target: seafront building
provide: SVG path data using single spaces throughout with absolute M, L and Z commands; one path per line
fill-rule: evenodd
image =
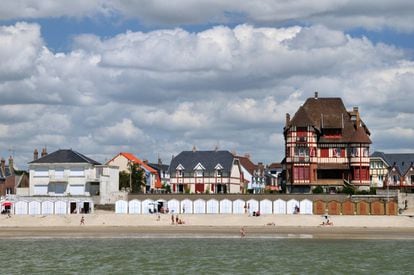
M 96 202 L 100 204 L 105 204 L 114 203 L 118 192 L 119 178 L 118 167 L 103 165 L 96 161 L 87 157 L 80 153 L 70 149 L 60 149 L 48 155 L 45 148 L 40 158 L 38 157 L 36 149 L 34 153 L 34 160 L 29 163 L 29 172 L 30 184 L 27 190 L 20 188 L 19 194 L 49 200 L 53 197 L 64 198 L 62 197 L 81 198 L 95 197 Z M 74 205 L 70 208 L 70 212 L 76 211 L 72 207 L 78 207 Z
M 352 186 L 359 190 L 365 190 L 370 188 L 369 168 L 370 162 L 369 158 L 370 138 L 370 132 L 360 117 L 358 106 L 349 111 L 346 110 L 341 98 L 320 98 L 316 92 L 314 98 L 308 98 L 291 119 L 289 114 L 286 114 L 286 123 L 284 128 L 285 148 L 285 158 L 283 162 L 286 170 L 286 182 L 287 192 L 294 192 L 307 193 L 319 185 L 327 191 L 335 191 L 345 186 Z
M 246 187 L 248 193 L 255 194 L 259 194 L 264 192 L 266 186 L 265 175 L 265 169 L 264 164 L 260 162 L 257 164 L 253 163 L 251 159 L 249 154 L 242 156 L 235 156 L 240 162 L 240 166 L 243 174 L 244 184 Z
M 163 189 L 168 188 L 170 188 L 170 182 L 169 165 L 165 164 L 163 164 L 162 160 L 159 158 L 157 163 L 148 163 L 149 166 L 157 171 L 158 175 L 160 179 L 161 185 Z
M 16 195 L 16 188 L 21 187 L 28 187 L 29 183 L 29 179 L 28 174 L 26 171 L 17 170 L 14 164 L 14 160 L 12 156 L 10 156 L 7 165 L 5 159 L 2 158 L 0 161 L 0 196 Z
M 160 177 L 157 170 L 148 165 L 148 162 L 140 159 L 131 153 L 125 152 L 120 152 L 117 156 L 113 157 L 110 161 L 107 162 L 107 165 L 115 166 L 119 167 L 119 172 L 123 171 L 129 173 L 130 173 L 130 167 L 129 169 L 130 164 L 137 164 L 140 168 L 144 170 L 145 183 L 145 187 L 143 191 L 144 193 L 148 193 L 153 192 L 162 188 L 161 178 Z
M 194 147 L 192 151 L 183 151 L 172 159 L 170 166 L 170 180 L 173 193 L 241 193 L 245 190 L 244 181 L 239 159 L 230 152 L 217 150 L 211 151 L 198 151 Z
M 397 189 L 406 192 L 414 192 L 414 154 L 410 153 L 392 153 L 374 152 L 370 158 L 370 178 L 372 187 L 381 188 Z

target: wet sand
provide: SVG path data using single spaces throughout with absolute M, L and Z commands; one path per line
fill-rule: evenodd
M 266 215 L 258 217 L 250 217 L 246 215 L 195 215 L 191 214 L 179 215 L 180 219 L 184 220 L 185 224 L 171 224 L 171 215 L 161 215 L 159 222 L 156 215 L 133 215 L 106 213 L 85 214 L 85 225 L 80 225 L 81 215 L 47 216 L 24 216 L 0 217 L 0 239 L 21 238 L 240 238 L 240 228 L 244 226 L 246 233 L 246 238 L 299 238 L 332 239 L 405 239 L 414 240 L 414 218 L 407 216 L 331 216 L 330 220 L 335 224 L 331 226 L 321 226 L 322 217 L 315 215 Z

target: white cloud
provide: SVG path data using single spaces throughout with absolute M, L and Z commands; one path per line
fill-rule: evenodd
M 107 18 L 120 18 L 119 20 L 135 19 L 145 24 L 160 26 L 171 26 L 195 24 L 224 24 L 246 22 L 257 24 L 282 24 L 297 22 L 307 25 L 314 24 L 322 24 L 337 29 L 364 28 L 372 30 L 378 30 L 389 28 L 407 32 L 414 32 L 414 2 L 410 0 L 370 0 L 360 1 L 326 0 L 313 1 L 301 0 L 288 1 L 280 0 L 244 1 L 232 0 L 171 0 L 167 1 L 161 0 L 78 0 L 66 1 L 44 0 L 3 0 L 0 5 L 0 19 L 6 20 L 17 19 L 60 17 L 73 17 L 77 18 L 103 16 Z
M 244 24 L 233 28 L 218 26 L 199 32 L 191 33 L 182 29 L 160 30 L 145 32 L 126 32 L 106 39 L 92 35 L 76 37 L 72 52 L 54 53 L 44 44 L 37 24 L 18 23 L 12 26 L 0 27 L 2 36 L 16 44 L 16 50 L 0 42 L 0 55 L 11 64 L 12 71 L 0 64 L 0 99 L 0 155 L 5 155 L 10 145 L 19 149 L 19 153 L 31 159 L 33 149 L 48 145 L 49 149 L 71 148 L 96 156 L 101 161 L 122 150 L 135 152 L 154 160 L 158 154 L 169 160 L 172 155 L 196 145 L 200 149 L 211 149 L 220 144 L 219 148 L 251 153 L 256 160 L 279 161 L 283 158 L 283 144 L 280 144 L 286 113 L 293 114 L 315 90 L 321 97 L 330 96 L 342 97 L 347 107 L 359 106 L 364 120 L 372 132 L 376 148 L 391 148 L 400 149 L 414 147 L 411 137 L 413 116 L 411 101 L 414 71 L 414 64 L 404 51 L 392 46 L 374 43 L 366 38 L 357 38 L 324 26 L 277 28 L 258 28 Z M 400 126 L 405 132 L 390 139 L 388 129 L 398 130 Z
M 0 80 L 4 81 L 21 79 L 30 75 L 35 67 L 35 62 L 42 48 L 41 49 L 43 43 L 40 37 L 40 27 L 36 24 L 29 24 L 22 22 L 21 23 L 17 23 L 13 26 L 0 26 Z

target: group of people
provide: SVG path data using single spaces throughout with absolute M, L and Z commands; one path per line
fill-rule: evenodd
M 179 218 L 178 213 L 175 217 L 174 214 L 172 214 L 171 217 L 171 223 L 172 225 L 177 224 L 185 224 L 185 221 Z
M 329 220 L 329 219 L 328 215 L 324 215 L 324 221 L 319 225 L 328 225 L 332 226 L 333 224 L 333 222 Z

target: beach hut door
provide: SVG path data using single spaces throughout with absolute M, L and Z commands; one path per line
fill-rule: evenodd
M 70 205 L 70 213 L 72 214 L 76 213 L 76 202 L 71 202 Z

